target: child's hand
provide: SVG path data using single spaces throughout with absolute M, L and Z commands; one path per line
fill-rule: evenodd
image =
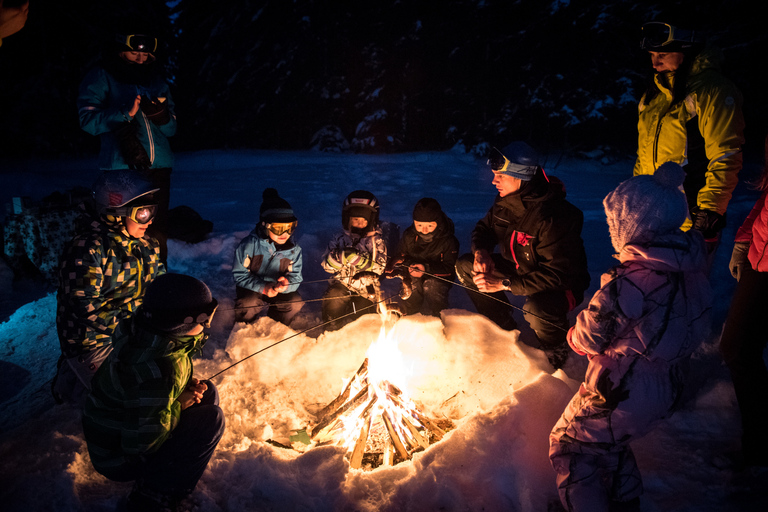
M 177 399 L 181 405 L 181 409 L 184 410 L 187 408 L 200 402 L 204 393 L 207 389 L 207 385 L 203 382 L 201 382 L 196 378 L 193 377 L 189 382 L 187 386 Z

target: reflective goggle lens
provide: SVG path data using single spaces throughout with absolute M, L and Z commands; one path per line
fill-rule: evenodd
M 674 28 L 669 24 L 657 22 L 651 22 L 642 26 L 642 40 L 641 45 L 643 48 L 650 47 L 655 47 L 662 46 L 674 40 Z
M 493 147 L 490 153 L 487 163 L 490 164 L 492 171 L 499 171 L 503 169 L 506 164 L 507 160 L 506 158 L 497 148 Z
M 133 207 L 129 216 L 130 219 L 139 224 L 146 224 L 151 221 L 154 217 L 156 213 L 157 209 L 157 205 L 152 205 L 148 206 L 143 206 Z
M 133 51 L 140 52 L 154 53 L 157 49 L 157 45 L 158 43 L 156 38 L 134 33 L 133 35 L 127 35 L 124 40 L 120 41 Z
M 291 234 L 297 225 L 297 221 L 287 223 L 268 223 L 265 227 L 271 232 L 277 236 L 279 236 L 285 233 Z

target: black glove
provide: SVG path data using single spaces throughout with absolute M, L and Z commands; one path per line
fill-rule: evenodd
M 114 130 L 122 156 L 130 169 L 137 169 L 141 170 L 150 169 L 151 163 L 148 154 L 136 135 L 137 131 L 137 121 L 123 122 L 119 127 Z
M 166 102 L 161 102 L 158 100 L 151 100 L 146 96 L 142 96 L 140 107 L 147 118 L 157 125 L 162 125 L 167 124 L 170 120 L 170 114 L 168 110 Z
M 717 238 L 720 232 L 726 225 L 726 217 L 710 210 L 702 210 L 697 207 L 692 212 L 693 228 L 702 233 L 706 241 L 710 241 Z
M 732 275 L 737 281 L 740 280 L 740 276 L 744 267 L 750 264 L 748 260 L 748 255 L 750 244 L 749 242 L 735 242 L 729 266 L 730 271 Z

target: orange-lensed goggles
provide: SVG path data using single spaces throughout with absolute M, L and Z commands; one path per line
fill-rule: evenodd
M 279 236 L 285 233 L 291 234 L 297 225 L 297 221 L 291 221 L 293 222 L 279 223 L 266 223 L 265 228 L 275 235 Z

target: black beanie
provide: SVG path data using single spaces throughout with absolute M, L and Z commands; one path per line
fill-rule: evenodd
M 413 211 L 413 220 L 419 222 L 438 222 L 442 217 L 443 213 L 439 204 L 434 198 L 421 198 L 416 204 Z
M 277 190 L 273 188 L 268 188 L 263 191 L 263 201 L 260 208 L 260 222 L 270 223 L 287 222 L 292 222 L 297 220 L 293 210 L 288 202 L 284 199 L 280 197 Z
M 212 316 L 217 304 L 208 287 L 205 283 L 191 276 L 180 274 L 167 273 L 159 276 L 151 282 L 143 298 L 143 317 L 147 324 L 160 331 L 172 334 L 182 334 L 192 329 L 195 325 L 205 323 Z

